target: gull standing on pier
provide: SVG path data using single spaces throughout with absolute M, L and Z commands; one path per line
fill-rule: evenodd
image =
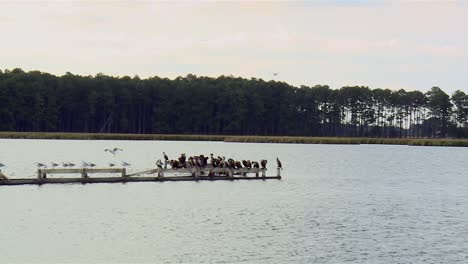
M 159 158 L 156 162 L 157 167 L 162 169 L 163 167 L 163 163 Z

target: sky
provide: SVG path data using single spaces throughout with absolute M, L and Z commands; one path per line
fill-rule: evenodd
M 347 85 L 361 85 L 369 87 L 428 91 L 432 86 L 438 86 L 448 93 L 458 90 L 468 91 L 468 1 L 433 0 L 409 1 L 400 0 L 386 1 L 331 0 L 303 1 L 236 1 L 226 2 L 194 1 L 168 2 L 146 1 L 4 1 L 0 2 L 0 69 L 21 68 L 26 71 L 35 70 L 61 75 L 67 72 L 83 75 L 93 75 L 100 73 L 117 76 L 156 76 L 172 78 L 189 74 L 214 77 L 226 75 L 282 81 L 296 86 L 324 84 L 337 88 Z

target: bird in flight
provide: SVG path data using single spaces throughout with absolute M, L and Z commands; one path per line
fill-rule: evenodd
M 118 151 L 123 151 L 123 149 L 118 148 L 115 148 L 111 149 L 106 149 L 103 151 L 108 152 L 115 156 L 116 155 Z

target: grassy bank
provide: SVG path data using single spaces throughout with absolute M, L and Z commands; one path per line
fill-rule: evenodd
M 287 143 L 310 144 L 375 144 L 398 145 L 425 146 L 451 146 L 468 147 L 468 139 L 422 139 L 400 138 L 362 138 L 340 137 L 283 137 L 261 136 L 230 136 L 225 139 L 226 142 L 246 142 L 269 143 Z
M 53 133 L 31 132 L 0 132 L 0 138 L 27 139 L 64 139 L 87 140 L 149 140 L 202 141 L 215 141 L 234 142 L 257 143 L 285 143 L 308 144 L 376 144 L 399 145 L 428 146 L 447 146 L 468 147 L 468 139 L 429 139 L 385 138 L 362 138 L 340 137 L 300 137 L 278 136 L 233 136 L 211 135 L 190 135 L 158 134 L 117 134 L 95 133 Z
M 0 132 L 0 138 L 25 139 L 63 139 L 86 140 L 171 140 L 202 141 L 224 141 L 225 136 L 197 135 L 184 135 L 162 134 L 119 134 L 97 133 L 56 133 L 34 132 Z

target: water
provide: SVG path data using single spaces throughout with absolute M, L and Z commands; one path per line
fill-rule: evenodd
M 36 169 L 34 162 L 68 161 L 78 163 L 84 160 L 104 165 L 110 161 L 129 161 L 134 170 L 151 168 L 164 150 L 171 158 L 182 152 L 190 154 L 211 152 L 239 159 L 269 159 L 269 174 L 275 174 L 274 161 L 277 155 L 285 167 L 283 180 L 218 182 L 182 182 L 69 185 L 19 186 L 0 186 L 1 215 L 0 220 L 0 263 L 9 263 L 234 263 L 468 263 L 468 176 L 466 172 L 467 148 L 452 148 L 364 145 L 325 145 L 257 144 L 208 142 L 132 141 L 62 141 L 40 140 L 0 140 L 0 161 L 8 165 L 2 171 L 15 177 L 34 177 Z M 115 158 L 103 149 L 119 146 L 125 150 Z

